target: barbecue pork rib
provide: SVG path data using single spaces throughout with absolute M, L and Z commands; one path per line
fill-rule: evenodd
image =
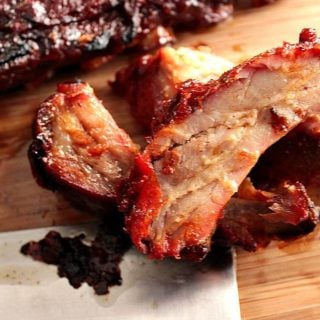
M 239 191 L 228 203 L 223 212 L 223 217 L 219 220 L 218 227 L 214 235 L 214 241 L 225 244 L 241 246 L 245 250 L 254 251 L 266 246 L 272 240 L 288 240 L 302 236 L 312 231 L 318 222 L 318 210 L 305 192 L 302 185 L 299 181 L 298 197 L 290 197 L 290 191 L 285 197 L 282 192 L 292 186 L 285 180 L 291 180 L 293 172 L 290 165 L 285 164 L 285 155 L 277 145 L 282 144 L 287 140 L 289 144 L 302 143 L 300 136 L 304 130 L 312 125 L 314 131 L 316 117 L 312 117 L 299 126 L 267 150 L 268 157 L 275 161 L 272 166 L 261 166 L 260 161 L 265 158 L 263 154 L 254 168 L 261 168 L 261 173 L 265 175 L 260 180 L 266 182 L 273 176 L 272 169 L 280 154 L 281 163 L 285 168 L 281 175 L 277 174 L 278 180 L 273 179 L 273 184 L 262 185 L 264 191 L 271 188 L 273 192 L 256 191 L 252 184 L 242 183 Z M 154 55 L 144 55 L 137 59 L 127 67 L 123 68 L 116 75 L 116 79 L 112 85 L 116 91 L 124 95 L 130 104 L 133 113 L 139 122 L 152 132 L 154 127 L 161 125 L 162 117 L 166 115 L 166 108 L 174 99 L 182 82 L 188 79 L 194 79 L 205 82 L 210 79 L 215 79 L 233 63 L 213 54 L 209 47 L 191 48 L 182 47 L 177 49 L 167 47 L 159 49 Z M 263 218 L 262 213 L 268 213 L 267 218 L 272 211 L 269 207 L 277 207 L 279 212 L 283 217 L 282 223 L 271 222 Z M 286 208 L 291 207 L 291 214 L 288 215 L 288 210 L 282 211 L 283 205 L 274 205 L 280 201 L 287 203 Z M 305 148 L 302 153 L 309 152 L 309 156 L 314 153 L 314 147 L 309 151 L 309 145 L 302 144 Z M 299 218 L 294 224 L 292 217 Z M 292 163 L 296 159 L 292 153 Z M 320 188 L 312 188 L 313 193 Z M 317 161 L 315 157 L 308 162 Z M 304 163 L 301 158 L 300 167 Z M 274 155 L 272 150 L 277 150 Z M 303 204 L 300 199 L 304 199 Z M 304 209 L 299 210 L 299 206 Z
M 35 178 L 39 184 L 49 189 L 58 190 L 76 202 L 107 210 L 106 205 L 115 204 L 121 183 L 128 177 L 138 150 L 129 137 L 123 130 L 119 128 L 109 113 L 95 96 L 92 88 L 84 82 L 60 83 L 57 88 L 57 92 L 42 103 L 37 113 L 34 124 L 33 141 L 29 150 L 29 157 Z
M 59 145 L 60 150 L 77 150 L 79 146 L 79 138 L 83 139 L 87 134 L 72 129 L 73 120 L 79 121 L 79 111 L 86 120 L 86 128 L 97 128 L 96 116 L 88 116 L 83 112 L 96 111 L 93 114 L 108 122 L 110 117 L 101 105 L 91 110 L 91 105 L 96 103 L 96 97 L 88 98 L 88 94 L 92 95 L 92 89 L 86 84 L 80 83 L 66 83 L 59 85 L 58 89 L 60 96 L 64 92 L 64 101 L 52 116 L 48 122 L 50 110 L 57 105 L 57 95 L 48 99 L 49 103 L 44 103 L 39 111 L 35 122 L 40 131 L 35 129 L 34 142 L 30 150 L 30 156 L 38 181 L 49 188 L 61 190 L 66 195 L 75 200 L 85 202 L 86 206 L 101 211 L 106 211 L 106 204 L 113 203 L 118 191 L 120 200 L 122 196 L 118 187 L 113 188 L 113 181 L 106 179 L 102 185 L 100 180 L 95 181 L 95 171 L 88 172 L 88 163 L 96 162 L 101 163 L 102 157 L 98 156 L 102 147 L 98 141 L 90 140 L 87 146 L 85 140 L 81 141 L 81 155 L 75 152 L 71 158 L 71 152 L 64 154 L 62 159 L 57 152 L 53 152 L 53 145 Z M 247 250 L 253 251 L 265 246 L 272 239 L 287 239 L 303 235 L 313 230 L 317 221 L 314 206 L 305 192 L 299 190 L 298 197 L 283 196 L 282 187 L 271 192 L 255 191 L 253 186 L 243 182 L 236 196 L 231 199 L 224 210 L 224 218 L 219 220 L 218 228 L 214 236 L 214 241 L 225 244 L 238 245 Z M 154 86 L 154 92 L 158 92 L 162 85 L 173 85 L 172 78 L 176 79 L 176 86 L 181 81 L 197 74 L 202 74 L 205 80 L 208 69 L 212 70 L 214 77 L 220 69 L 225 67 L 226 61 L 209 53 L 208 49 L 202 48 L 201 51 L 194 49 L 182 48 L 177 50 L 169 49 L 171 59 L 162 60 L 162 66 L 167 70 L 167 74 L 174 73 L 175 77 L 170 76 L 164 81 L 157 83 L 158 87 Z M 282 223 L 271 222 L 260 215 L 263 214 L 268 218 L 273 211 L 269 207 L 273 208 L 280 203 L 277 207 L 277 214 L 283 217 Z M 211 68 L 207 68 L 203 60 L 216 62 Z M 167 62 L 176 61 L 176 68 L 166 67 Z M 66 131 L 71 138 L 64 139 L 65 144 L 61 146 L 61 136 L 66 136 Z M 128 172 L 121 172 L 120 182 L 128 177 Z M 128 163 L 133 162 L 133 157 L 136 152 L 133 148 L 133 155 L 129 152 Z M 293 208 L 291 214 L 284 210 L 283 202 L 287 203 L 286 207 Z M 43 136 L 52 138 L 50 144 L 44 144 Z M 105 191 L 104 186 L 110 186 L 110 190 L 114 190 L 113 195 Z M 111 166 L 117 167 L 118 165 L 115 159 L 110 158 Z M 110 138 L 117 140 L 121 145 L 121 139 L 117 139 L 117 134 L 115 129 L 115 136 Z M 48 153 L 50 158 L 50 168 L 46 163 Z M 110 129 L 114 131 L 114 124 L 111 119 Z M 302 209 L 297 208 L 296 203 L 298 199 L 304 199 L 297 203 Z M 79 106 L 79 95 L 84 95 Z M 104 158 L 109 150 L 104 149 Z M 184 69 L 184 63 L 189 62 L 188 66 Z M 157 73 L 150 79 L 156 80 Z M 62 182 L 69 178 L 68 184 Z M 205 59 L 196 60 L 204 55 Z M 73 180 L 69 177 L 81 177 Z M 58 121 L 65 125 L 57 125 Z M 159 50 L 166 52 L 167 48 Z M 146 106 L 151 106 L 146 100 Z M 142 100 L 139 108 L 143 107 Z M 83 162 L 82 155 L 86 155 Z M 285 176 L 281 176 L 282 180 L 285 180 Z M 79 192 L 79 183 L 82 187 Z M 125 148 L 123 154 L 126 158 Z M 66 171 L 71 174 L 66 176 Z M 291 132 L 294 133 L 299 127 Z M 213 56 L 209 60 L 209 55 Z M 222 61 L 222 66 L 218 64 Z M 85 153 L 84 149 L 90 153 Z
M 115 80 L 111 85 L 119 95 L 124 96 L 130 105 L 132 113 L 135 117 L 147 130 L 152 132 L 162 124 L 171 100 L 176 96 L 179 86 L 185 81 L 191 79 L 206 82 L 211 79 L 217 79 L 222 73 L 231 69 L 234 65 L 227 60 L 214 54 L 209 47 L 202 46 L 198 48 L 193 48 L 181 47 L 177 49 L 170 47 L 161 48 L 153 55 L 149 54 L 141 56 L 128 66 L 117 72 Z
M 236 245 L 248 251 L 255 251 L 268 245 L 273 240 L 282 240 L 287 241 L 301 237 L 313 231 L 319 221 L 319 207 L 315 206 L 313 202 L 309 197 L 304 186 L 299 182 L 290 183 L 286 181 L 278 184 L 272 191 L 267 191 L 256 189 L 251 183 L 250 178 L 246 178 L 240 186 L 236 196 L 232 197 L 226 206 L 223 211 L 223 216 L 218 222 L 218 226 L 213 238 L 214 242 L 226 245 Z
M 279 185 L 283 179 L 292 182 L 299 181 L 305 186 L 309 196 L 316 204 L 320 204 L 320 165 L 319 161 L 320 157 L 320 115 L 316 114 L 309 117 L 291 132 L 272 146 L 260 157 L 259 161 L 250 174 L 251 178 L 257 186 L 268 189 L 273 188 Z
M 38 81 L 51 75 L 53 70 L 61 66 L 80 63 L 86 68 L 90 68 L 98 66 L 126 48 L 136 46 L 144 46 L 148 49 L 164 44 L 168 41 L 172 41 L 172 37 L 164 32 L 164 28 L 188 28 L 203 27 L 217 23 L 231 15 L 233 10 L 232 0 L 200 0 L 192 1 L 180 0 L 176 1 L 140 0 L 118 0 L 114 1 L 106 0 L 78 0 L 65 2 L 61 0 L 53 1 L 27 1 L 3 0 L 0 5 L 0 91 L 24 84 L 28 81 Z
M 178 95 L 171 107 L 165 120 L 167 125 L 156 132 L 143 154 L 137 157 L 131 185 L 128 190 L 128 197 L 133 199 L 133 206 L 126 220 L 126 226 L 133 242 L 139 250 L 153 258 L 176 257 L 203 258 L 209 250 L 211 236 L 215 230 L 224 208 L 264 151 L 302 122 L 310 115 L 319 111 L 319 102 L 320 89 L 318 85 L 320 75 L 317 71 L 319 67 L 320 45 L 314 42 L 307 42 L 294 45 L 285 43 L 282 47 L 268 51 L 240 65 L 224 75 L 217 81 L 211 81 L 206 84 L 188 80 L 179 89 Z

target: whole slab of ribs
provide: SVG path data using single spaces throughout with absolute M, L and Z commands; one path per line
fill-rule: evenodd
M 172 41 L 173 37 L 171 29 L 183 29 L 209 26 L 217 23 L 229 17 L 233 11 L 233 0 L 198 0 L 194 1 L 178 0 L 163 1 L 155 0 L 82 0 L 68 1 L 58 0 L 54 1 L 42 0 L 38 1 L 14 0 L 3 0 L 0 4 L 0 92 L 26 83 L 39 82 L 51 76 L 56 68 L 73 64 L 80 64 L 87 69 L 95 68 L 107 61 L 113 56 L 127 48 L 136 47 L 151 49 Z M 267 1 L 253 0 L 252 5 L 264 5 Z

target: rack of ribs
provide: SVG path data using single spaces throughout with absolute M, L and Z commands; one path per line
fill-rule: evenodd
M 0 4 L 0 91 L 27 84 L 31 86 L 52 76 L 56 69 L 69 65 L 80 64 L 84 69 L 88 70 L 99 67 L 124 50 L 133 47 L 144 50 L 150 50 L 174 41 L 174 35 L 172 30 L 181 29 L 188 30 L 207 27 L 218 23 L 228 18 L 233 12 L 234 0 L 197 0 L 193 1 L 181 0 L 160 1 L 155 0 L 78 0 L 66 2 L 62 0 L 50 1 L 27 1 L 3 0 Z M 257 0 L 252 0 L 250 5 L 262 5 L 273 1 Z

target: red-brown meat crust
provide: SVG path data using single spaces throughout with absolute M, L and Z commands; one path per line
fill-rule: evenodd
M 170 107 L 175 100 L 178 89 L 184 82 L 190 79 L 205 83 L 210 79 L 217 79 L 224 72 L 230 69 L 234 66 L 231 62 L 221 57 L 215 55 L 209 47 L 203 46 L 199 46 L 195 48 L 182 47 L 175 49 L 171 47 L 160 48 L 154 55 L 144 55 L 138 58 L 129 65 L 116 73 L 115 81 L 110 83 L 117 93 L 126 99 L 129 103 L 131 108 L 131 112 L 140 124 L 152 133 L 161 127 L 164 122 Z
M 201 82 L 191 79 L 183 83 L 177 83 L 172 79 L 164 75 L 157 75 L 161 67 L 162 60 L 161 57 L 161 50 L 155 55 L 146 55 L 137 60 L 127 68 L 119 71 L 116 75 L 116 79 L 112 86 L 119 94 L 125 93 L 125 97 L 131 106 L 132 113 L 138 121 L 141 124 L 150 132 L 155 132 L 165 124 L 168 123 L 172 115 L 172 106 L 176 105 L 178 99 L 183 99 L 185 102 L 184 106 L 175 114 L 177 120 L 182 112 L 183 117 L 186 112 L 192 112 L 192 103 L 197 99 L 198 95 L 202 97 L 207 90 L 206 86 Z M 176 96 L 179 91 L 179 97 Z
M 141 44 L 161 26 L 174 28 L 203 27 L 217 23 L 231 15 L 233 8 L 231 0 L 164 1 L 152 0 L 93 0 L 87 1 L 79 0 L 68 2 L 67 6 L 63 0 L 53 1 L 25 1 L 5 0 L 0 3 L 0 90 L 2 91 L 42 77 L 47 77 L 58 67 L 77 63 L 84 64 L 86 68 L 95 67 L 122 51 L 126 48 Z M 161 32 L 153 47 L 161 45 L 173 39 L 166 35 L 162 37 Z M 147 39 L 146 47 L 150 50 L 150 39 Z M 88 58 L 94 60 L 87 63 Z
M 164 79 L 162 80 L 158 75 L 160 68 L 161 61 L 160 52 L 155 55 L 145 55 L 139 58 L 127 67 L 117 72 L 115 81 L 111 83 L 112 86 L 117 93 L 125 98 L 130 104 L 132 113 L 137 120 L 141 124 L 150 132 L 152 131 L 153 123 L 155 119 L 161 123 L 163 115 L 166 114 L 165 109 L 166 104 L 165 100 L 172 97 L 175 93 L 175 87 L 171 80 L 163 75 Z
M 316 207 L 307 194 L 306 190 L 300 182 L 290 183 L 286 182 L 279 184 L 277 188 L 270 192 L 255 189 L 247 178 L 240 187 L 236 197 L 233 197 L 227 205 L 223 212 L 223 218 L 219 220 L 217 229 L 214 235 L 214 241 L 224 244 L 239 246 L 248 251 L 255 251 L 268 245 L 273 240 L 280 240 L 289 241 L 303 236 L 313 231 L 319 220 L 319 207 Z
M 38 111 L 34 122 L 33 141 L 29 150 L 29 157 L 35 178 L 40 185 L 50 189 L 62 191 L 63 194 L 79 203 L 83 203 L 92 207 L 106 210 L 110 204 L 115 205 L 119 189 L 123 181 L 128 178 L 136 154 L 138 150 L 129 137 L 122 129 L 118 128 L 111 116 L 94 94 L 93 90 L 88 84 L 81 82 L 60 83 L 57 88 L 57 92 L 42 103 Z
M 212 95 L 219 90 L 222 90 L 227 88 L 236 81 L 241 79 L 243 70 L 251 71 L 249 70 L 259 69 L 263 69 L 266 67 L 263 62 L 264 59 L 271 57 L 282 58 L 288 61 L 294 61 L 301 56 L 310 57 L 317 57 L 320 53 L 320 45 L 315 45 L 313 41 L 294 44 L 284 43 L 282 47 L 270 50 L 255 57 L 232 69 L 221 76 L 219 80 L 211 81 L 206 84 L 198 83 L 191 80 L 184 83 L 179 89 L 177 101 L 172 102 L 172 106 L 169 110 L 165 122 L 168 123 L 181 122 L 198 109 L 202 109 L 203 101 L 210 95 Z M 275 126 L 279 125 L 280 127 L 283 125 L 280 118 L 275 118 Z
M 272 188 L 277 187 L 284 178 L 292 183 L 298 181 L 304 184 L 310 196 L 316 204 L 320 204 L 319 190 L 320 186 L 320 115 L 313 115 L 287 135 L 271 147 L 260 157 L 259 161 L 250 174 L 250 176 L 256 185 L 262 188 Z
M 202 252 L 197 258 L 202 258 L 208 250 L 208 241 L 202 246 L 200 239 L 209 239 L 216 226 L 217 221 L 221 213 L 217 212 L 210 212 L 199 220 L 189 227 L 190 232 L 183 235 L 182 239 L 174 239 L 167 235 L 165 239 L 165 243 L 157 244 L 150 237 L 150 223 L 155 221 L 163 200 L 161 198 L 161 187 L 155 173 L 154 162 L 162 158 L 168 149 L 173 157 L 175 146 L 174 142 L 169 140 L 167 147 L 151 143 L 147 148 L 142 157 L 137 160 L 135 172 L 139 185 L 134 196 L 135 200 L 132 210 L 127 219 L 127 229 L 138 249 L 154 258 L 162 258 L 166 256 L 182 257 L 187 250 Z M 307 60 L 320 57 L 320 45 L 310 42 L 293 45 L 285 43 L 282 47 L 268 51 L 242 64 L 226 73 L 217 81 L 211 81 L 205 85 L 189 81 L 180 89 L 177 102 L 173 103 L 167 119 L 168 128 L 173 128 L 175 124 L 181 124 L 192 114 L 197 110 L 201 110 L 205 101 L 210 97 L 230 88 L 235 83 L 252 72 L 266 69 L 265 61 L 285 61 L 292 64 L 292 69 L 296 60 L 302 57 Z M 286 118 L 275 112 L 272 125 L 275 133 L 283 136 L 294 127 Z M 172 156 L 168 161 L 168 167 L 165 174 L 172 174 L 177 164 Z M 166 134 L 167 130 L 166 126 L 155 134 L 155 139 L 160 138 Z M 306 110 L 300 110 L 296 115 L 301 121 L 306 117 Z M 158 191 L 153 194 L 148 194 L 151 188 Z

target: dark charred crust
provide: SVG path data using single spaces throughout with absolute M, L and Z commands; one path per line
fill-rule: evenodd
M 213 237 L 213 241 L 218 244 L 226 246 L 236 246 L 250 252 L 254 252 L 261 248 L 265 248 L 270 244 L 271 240 L 270 238 L 265 236 L 262 228 L 257 224 L 256 228 L 254 232 L 248 230 L 248 226 L 244 223 L 239 223 L 236 221 L 232 221 L 227 218 L 221 220 Z
M 302 184 L 298 182 L 294 184 L 283 183 L 280 187 L 274 189 L 273 193 L 252 189 L 244 194 L 250 199 L 242 199 L 236 198 L 232 199 L 225 209 L 223 218 L 219 220 L 218 227 L 214 235 L 214 240 L 221 244 L 236 245 L 248 251 L 256 251 L 267 246 L 273 240 L 280 240 L 287 241 L 296 239 L 312 232 L 319 222 L 319 208 L 314 206 Z M 262 191 L 266 196 L 265 200 L 259 196 Z
M 310 219 L 306 219 L 308 220 L 305 220 L 300 223 L 295 227 L 285 227 L 284 230 L 280 231 L 275 237 L 276 240 L 289 241 L 291 241 L 302 237 L 312 232 L 313 232 L 317 225 L 317 222 L 314 221 Z
M 317 117 L 311 117 L 304 122 L 287 135 L 271 147 L 260 157 L 259 161 L 250 174 L 254 183 L 260 187 L 276 187 L 281 181 L 285 179 L 291 182 L 299 181 L 308 188 L 319 187 L 320 166 L 318 160 L 320 157 L 320 145 L 319 141 L 320 135 L 320 123 Z
M 0 82 L 2 91 L 23 84 L 27 81 L 34 81 L 40 74 L 51 74 L 51 71 L 63 66 L 73 64 L 82 64 L 86 69 L 97 66 L 127 48 L 137 46 L 143 47 L 144 40 L 148 48 L 163 45 L 173 39 L 166 33 L 156 33 L 157 27 L 188 28 L 203 27 L 217 23 L 231 15 L 233 7 L 231 0 L 199 0 L 190 2 L 182 0 L 176 1 L 156 1 L 152 0 L 138 1 L 98 1 L 92 0 L 88 1 L 80 0 L 74 1 L 66 6 L 62 0 L 52 2 L 46 1 L 36 2 L 36 7 L 32 1 L 20 3 L 7 0 L 0 4 Z M 152 39 L 153 45 L 146 38 L 152 33 L 156 34 Z M 102 58 L 99 62 L 91 63 L 90 59 Z
M 55 185 L 49 175 L 47 171 L 46 166 L 47 152 L 51 149 L 52 145 L 52 121 L 54 117 L 52 110 L 49 106 L 45 106 L 40 108 L 37 112 L 33 125 L 33 134 L 34 138 L 28 150 L 28 155 L 34 177 L 39 185 L 52 190 L 56 189 Z M 48 101 L 52 98 L 50 97 L 45 101 Z
M 184 259 L 195 261 L 201 261 L 206 257 L 210 250 L 209 247 L 211 246 L 206 245 L 200 246 L 202 245 L 197 245 L 195 246 L 191 246 L 183 248 L 180 253 L 181 258 Z

